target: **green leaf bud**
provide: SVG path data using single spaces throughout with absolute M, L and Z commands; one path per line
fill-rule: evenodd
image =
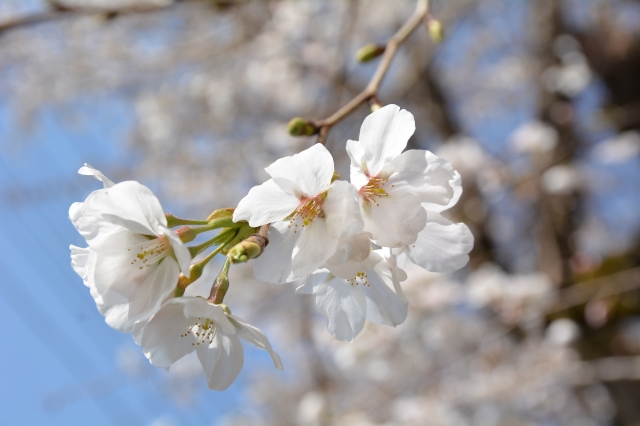
M 385 52 L 385 45 L 372 44 L 368 44 L 359 49 L 355 54 L 355 58 L 357 61 L 362 63 L 370 61 L 381 55 Z
M 444 37 L 444 31 L 441 22 L 433 18 L 427 20 L 429 34 L 433 42 L 437 44 L 441 43 Z
M 319 128 L 313 124 L 313 123 L 306 119 L 298 117 L 294 117 L 288 124 L 288 131 L 290 135 L 295 136 L 311 136 L 317 134 L 319 130 Z

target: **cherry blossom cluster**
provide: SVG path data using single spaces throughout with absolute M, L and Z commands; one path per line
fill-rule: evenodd
M 254 259 L 254 273 L 259 280 L 276 284 L 298 282 L 297 293 L 314 294 L 318 311 L 326 318 L 329 333 L 337 339 L 351 341 L 362 331 L 366 321 L 393 326 L 404 323 L 409 305 L 400 285 L 408 276 L 400 266 L 408 260 L 432 272 L 452 272 L 466 265 L 474 239 L 465 224 L 451 222 L 440 214 L 458 201 L 462 191 L 460 176 L 447 161 L 425 150 L 404 150 L 416 127 L 412 114 L 392 104 L 371 113 L 362 124 L 359 140 L 346 142 L 351 164 L 350 182 L 339 180 L 330 151 L 319 143 L 295 155 L 279 159 L 265 169 L 271 179 L 251 189 L 235 208 L 217 209 L 205 220 L 185 220 L 165 213 L 156 197 L 144 186 L 132 180 L 115 184 L 98 171 L 87 165 L 78 172 L 101 180 L 105 188 L 92 192 L 84 202 L 74 203 L 68 212 L 72 222 L 89 246 L 85 248 L 71 246 L 72 265 L 89 290 L 108 325 L 131 335 L 153 365 L 166 368 L 195 350 L 213 390 L 224 390 L 234 382 L 244 362 L 241 339 L 269 353 L 276 368 L 282 369 L 282 362 L 263 333 L 234 314 L 222 301 L 229 287 L 228 270 L 231 264 Z M 228 256 L 222 271 L 213 284 L 209 298 L 185 296 L 184 289 L 199 278 L 205 265 L 219 253 Z M 187 247 L 200 233 L 219 230 L 215 236 L 198 245 Z M 213 246 L 218 246 L 203 258 L 193 259 Z

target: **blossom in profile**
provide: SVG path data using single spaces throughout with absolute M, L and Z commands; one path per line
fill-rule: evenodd
M 319 143 L 298 154 L 280 159 L 265 169 L 271 178 L 263 184 L 253 187 L 240 202 L 233 215 L 233 221 L 246 220 L 253 227 L 274 222 L 269 231 L 269 245 L 261 256 L 257 258 L 254 267 L 257 279 L 279 284 L 310 275 L 333 255 L 340 240 L 361 233 L 364 225 L 358 208 L 356 187 L 347 182 L 337 180 L 332 182 L 334 174 L 333 158 L 326 148 Z
M 98 308 L 110 326 L 124 332 L 138 332 L 145 323 L 174 289 L 181 271 L 188 276 L 191 255 L 178 236 L 168 228 L 166 218 L 158 200 L 149 189 L 137 182 L 131 181 L 114 184 L 101 173 L 87 165 L 78 172 L 96 177 L 104 183 L 104 188 L 91 193 L 84 202 L 72 204 L 68 216 L 88 244 L 87 248 L 71 246 L 72 266 L 89 288 Z
M 244 363 L 244 354 L 240 338 L 269 353 L 275 366 L 279 370 L 283 369 L 280 357 L 273 349 L 268 339 L 262 332 L 231 313 L 226 306 L 214 304 L 201 297 L 182 297 L 168 300 L 149 321 L 142 331 L 141 344 L 143 351 L 151 363 L 158 367 L 168 368 L 182 357 L 195 350 L 207 377 L 209 388 L 213 390 L 225 390 L 231 385 L 238 375 Z
M 388 249 L 371 251 L 371 244 L 366 235 L 352 237 L 350 243 L 365 248 L 367 251 L 361 251 L 362 255 L 338 264 L 334 263 L 313 273 L 296 291 L 297 293 L 314 294 L 317 308 L 327 321 L 327 329 L 336 339 L 351 341 L 362 331 L 366 320 L 379 324 L 394 326 L 404 323 L 407 315 L 407 301 L 400 287 L 400 282 L 407 278 L 406 273 L 396 265 L 395 260 Z
M 447 161 L 425 150 L 410 150 L 403 152 L 409 139 L 416 129 L 413 115 L 395 105 L 387 105 L 367 116 L 362 125 L 358 141 L 347 141 L 347 151 L 351 159 L 351 181 L 357 189 L 360 209 L 364 222 L 364 231 L 370 233 L 373 241 L 381 247 L 400 247 L 414 243 L 419 232 L 425 227 L 427 219 L 427 211 L 439 212 L 453 205 L 460 196 L 462 189 L 459 175 Z

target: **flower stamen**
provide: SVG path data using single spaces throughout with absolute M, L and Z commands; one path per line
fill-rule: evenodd
M 299 206 L 290 217 L 288 228 L 292 226 L 296 227 L 300 226 L 299 222 L 296 220 L 300 219 L 302 223 L 301 228 L 303 228 L 309 225 L 318 217 L 324 217 L 323 206 L 323 196 L 317 196 L 315 197 L 302 199 Z M 293 233 L 297 233 L 296 229 Z
M 212 344 L 215 328 L 212 320 L 207 318 L 197 318 L 188 328 L 184 334 L 181 334 L 181 337 L 185 337 L 192 334 L 196 337 L 196 341 L 192 343 L 192 346 L 198 346 L 202 344 Z
M 168 251 L 171 247 L 167 238 L 163 236 L 158 237 L 150 240 L 137 246 L 138 250 L 132 262 L 131 260 L 131 266 L 138 262 L 139 269 L 143 269 L 144 267 L 148 267 L 160 261 L 167 255 Z M 127 251 L 131 251 L 130 247 Z
M 362 271 L 363 272 L 358 272 L 354 278 L 347 279 L 347 283 L 348 281 L 352 286 L 356 285 L 357 287 L 361 282 L 363 286 L 370 286 L 366 272 Z
M 360 195 L 364 197 L 366 201 L 370 201 L 378 207 L 379 205 L 377 198 L 388 197 L 388 194 L 383 187 L 388 183 L 388 179 L 384 179 L 375 177 L 371 178 L 367 184 L 361 187 L 359 191 Z

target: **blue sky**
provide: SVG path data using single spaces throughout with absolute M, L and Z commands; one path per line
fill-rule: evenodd
M 59 117 L 47 111 L 40 115 L 34 132 L 26 136 L 10 119 L 6 108 L 0 111 L 0 150 L 0 215 L 3 219 L 0 235 L 0 270 L 3 278 L 0 293 L 0 335 L 2 341 L 0 425 L 149 424 L 160 418 L 180 424 L 202 424 L 219 416 L 235 408 L 243 381 L 239 381 L 226 393 L 209 392 L 203 385 L 201 396 L 192 407 L 181 408 L 172 403 L 163 391 L 166 373 L 149 366 L 129 336 L 111 329 L 105 324 L 85 286 L 69 265 L 69 244 L 85 245 L 67 218 L 71 202 L 83 200 L 91 191 L 100 187 L 99 182 L 76 173 L 84 162 L 101 166 L 131 162 L 120 141 L 129 127 L 131 114 L 122 103 L 106 101 L 91 111 L 93 119 L 85 127 L 73 129 L 60 125 Z M 124 353 L 137 354 L 143 369 L 137 380 L 124 373 L 117 359 Z

